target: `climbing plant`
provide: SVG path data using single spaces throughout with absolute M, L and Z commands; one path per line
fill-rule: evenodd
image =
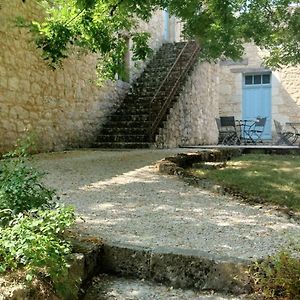
M 198 39 L 202 48 L 202 59 L 209 61 L 224 57 L 236 60 L 243 55 L 243 43 L 252 41 L 268 50 L 269 55 L 266 59 L 266 63 L 271 66 L 278 67 L 282 65 L 294 65 L 300 62 L 300 34 L 298 29 L 300 24 L 300 10 L 299 1 L 283 0 L 128 0 L 37 0 L 46 12 L 46 18 L 42 21 L 32 20 L 29 27 L 35 35 L 36 46 L 43 50 L 43 55 L 52 67 L 57 67 L 63 59 L 69 55 L 74 45 L 87 50 L 101 55 L 99 70 L 108 78 L 114 78 L 115 74 L 124 72 L 122 63 L 124 55 L 128 48 L 126 41 L 131 37 L 132 39 L 133 59 L 144 59 L 152 53 L 148 45 L 149 35 L 138 30 L 139 20 L 148 21 L 156 9 L 166 9 L 184 23 L 183 36 Z M 27 0 L 22 0 L 26 5 Z

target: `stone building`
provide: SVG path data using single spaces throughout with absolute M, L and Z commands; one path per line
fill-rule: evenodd
M 225 116 L 232 115 L 239 119 L 252 119 L 258 116 L 267 117 L 267 123 L 264 134 L 264 140 L 276 140 L 276 135 L 273 121 L 276 120 L 283 124 L 287 122 L 300 122 L 300 91 L 299 87 L 300 81 L 300 67 L 285 67 L 279 70 L 273 71 L 263 66 L 263 57 L 265 53 L 253 44 L 247 44 L 245 47 L 245 53 L 243 59 L 238 62 L 226 61 L 221 61 L 218 65 L 218 76 L 219 114 Z
M 43 60 L 40 51 L 36 49 L 29 33 L 24 29 L 16 27 L 15 22 L 16 17 L 21 16 L 28 18 L 41 16 L 41 11 L 34 0 L 27 0 L 25 5 L 21 0 L 0 1 L 0 153 L 12 149 L 18 139 L 30 132 L 35 138 L 39 151 L 55 151 L 78 147 L 87 147 L 93 144 L 100 129 L 107 117 L 117 106 L 128 90 L 130 84 L 120 81 L 107 83 L 102 87 L 97 86 L 95 68 L 96 56 L 75 53 L 63 63 L 63 69 L 51 70 Z M 174 147 L 182 145 L 215 144 L 218 136 L 215 120 L 219 115 L 234 115 L 238 118 L 247 117 L 248 110 L 257 106 L 256 115 L 268 115 L 269 132 L 267 138 L 272 138 L 272 118 L 283 122 L 300 120 L 300 95 L 298 85 L 300 80 L 298 68 L 286 68 L 279 72 L 272 72 L 261 66 L 261 52 L 249 44 L 244 58 L 241 62 L 222 61 L 218 64 L 201 63 L 196 66 L 182 90 L 179 100 L 173 107 L 157 138 L 157 146 L 162 147 Z M 165 12 L 157 11 L 150 22 L 140 24 L 140 30 L 148 30 L 152 35 L 151 46 L 157 50 L 164 42 L 174 42 L 180 40 L 181 25 Z M 132 81 L 142 72 L 144 64 L 140 63 L 139 69 L 131 60 L 131 53 L 128 53 L 127 62 Z M 267 108 L 261 112 L 260 100 Z M 252 89 L 255 89 L 255 97 L 251 96 Z

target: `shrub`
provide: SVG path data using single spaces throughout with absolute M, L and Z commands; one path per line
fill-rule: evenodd
M 0 273 L 11 271 L 21 268 L 26 271 L 26 278 L 29 282 L 35 277 L 50 279 L 57 291 L 63 294 L 64 287 L 67 283 L 68 263 L 69 255 L 72 249 L 71 244 L 67 242 L 63 239 L 63 234 L 66 228 L 72 225 L 75 220 L 74 212 L 73 208 L 60 205 L 54 203 L 53 199 L 55 195 L 55 191 L 45 187 L 41 181 L 42 173 L 27 165 L 28 155 L 28 148 L 30 144 L 28 140 L 14 151 L 4 156 L 5 160 L 0 162 Z
M 14 270 L 20 267 L 24 267 L 27 273 L 27 279 L 31 279 L 34 274 L 42 273 L 51 278 L 53 282 L 57 281 L 57 277 L 62 275 L 66 271 L 67 267 L 66 255 L 70 254 L 71 250 L 71 245 L 60 238 L 66 227 L 69 227 L 74 221 L 74 214 L 73 209 L 57 205 L 54 209 L 42 210 L 40 209 L 32 210 L 25 214 L 21 213 L 14 217 L 7 226 L 0 227 L 0 272 L 4 272 L 8 270 Z
M 11 210 L 15 214 L 29 210 L 33 208 L 38 208 L 45 204 L 49 203 L 53 198 L 55 194 L 54 190 L 46 188 L 41 181 L 42 173 L 39 172 L 26 164 L 27 155 L 24 149 L 22 148 L 6 155 L 0 170 L 0 211 L 3 210 Z
M 253 267 L 251 271 L 252 271 L 254 282 L 254 289 L 259 293 L 266 299 L 299 300 L 300 298 L 300 261 L 299 257 L 294 257 L 290 251 L 282 251 L 277 254 L 261 262 L 257 262 Z

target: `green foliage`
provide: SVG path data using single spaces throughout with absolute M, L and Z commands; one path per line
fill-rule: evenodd
M 54 190 L 46 188 L 41 181 L 42 174 L 26 164 L 29 158 L 28 151 L 32 146 L 30 139 L 26 139 L 16 150 L 4 156 L 4 161 L 0 162 L 0 273 L 15 270 L 22 267 L 26 272 L 26 280 L 31 281 L 34 276 L 49 278 L 57 291 L 62 293 L 68 271 L 68 259 L 72 249 L 70 244 L 63 239 L 63 234 L 66 228 L 70 227 L 75 222 L 74 209 L 56 204 L 52 201 L 55 195 Z
M 153 50 L 152 49 L 148 47 L 148 40 L 149 40 L 151 36 L 149 33 L 143 32 L 141 33 L 136 33 L 132 35 L 133 47 L 132 46 L 133 56 L 133 60 L 145 59 L 153 54 Z
M 50 278 L 54 285 L 59 285 L 62 277 L 66 276 L 68 266 L 67 257 L 71 252 L 71 245 L 60 238 L 66 227 L 70 226 L 74 221 L 74 214 L 73 209 L 61 206 L 57 206 L 53 209 L 49 209 L 45 210 L 41 209 L 31 210 L 25 213 L 21 213 L 17 215 L 11 220 L 7 226 L 0 227 L 0 272 L 4 272 L 10 270 L 15 270 L 21 267 L 25 269 L 27 274 L 26 279 L 30 282 L 34 276 L 39 275 Z
M 275 300 L 275 299 L 288 300 L 300 300 L 300 261 L 299 257 L 293 257 L 289 251 L 283 251 L 261 262 L 257 262 L 251 269 L 251 273 L 253 277 L 254 281 L 254 287 L 255 291 L 259 293 L 266 299 L 270 299 Z
M 99 53 L 101 58 L 98 61 L 97 69 L 103 79 L 114 79 L 116 74 L 123 75 L 125 71 L 124 60 L 125 53 L 129 50 L 127 44 L 128 37 L 134 35 L 133 44 L 133 48 L 135 59 L 145 59 L 151 52 L 146 42 L 149 35 L 145 33 L 135 34 L 136 19 L 133 17 L 134 13 L 146 20 L 151 15 L 151 11 L 145 11 L 145 5 L 131 3 L 130 10 L 121 2 L 118 6 L 118 1 L 80 0 L 70 0 L 68 1 L 52 0 L 50 1 L 40 1 L 44 6 L 47 16 L 45 21 L 41 22 L 34 20 L 29 24 L 24 23 L 20 26 L 28 26 L 34 35 L 36 44 L 38 48 L 42 49 L 44 59 L 48 61 L 50 66 L 54 68 L 60 65 L 61 61 L 69 55 L 75 48 L 73 46 L 82 48 L 92 53 Z
M 24 145 L 18 148 L 13 152 L 5 155 L 5 159 L 0 167 L 0 216 L 2 216 L 0 223 L 7 221 L 8 213 L 10 210 L 12 214 L 17 214 L 21 212 L 27 211 L 33 208 L 37 208 L 50 202 L 53 198 L 55 194 L 54 190 L 49 189 L 40 181 L 42 174 L 33 168 L 27 165 L 26 161 L 28 154 L 27 150 L 30 145 L 28 144 L 22 144 Z
M 299 33 L 300 17 L 299 1 L 285 0 L 236 0 L 232 1 L 210 0 L 102 0 L 39 0 L 46 12 L 46 19 L 42 22 L 32 21 L 30 27 L 35 36 L 37 46 L 43 50 L 44 56 L 53 68 L 59 65 L 62 59 L 68 56 L 75 45 L 101 55 L 99 70 L 104 78 L 114 79 L 116 73 L 122 73 L 124 53 L 128 51 L 126 41 L 128 37 L 132 37 L 134 59 L 145 59 L 150 53 L 147 43 L 148 37 L 146 33 L 136 34 L 136 26 L 139 20 L 148 21 L 155 9 L 167 9 L 181 21 L 184 27 L 183 33 L 185 37 L 199 40 L 202 50 L 202 59 L 209 61 L 221 58 L 239 59 L 243 53 L 243 46 L 245 42 L 253 41 L 258 45 L 269 50 L 271 55 L 265 61 L 271 66 L 279 67 L 283 64 L 292 65 L 300 63 L 300 37 Z

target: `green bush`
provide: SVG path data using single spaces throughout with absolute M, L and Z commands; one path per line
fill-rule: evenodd
M 68 272 L 68 261 L 72 248 L 70 243 L 66 242 L 63 238 L 64 230 L 74 223 L 75 219 L 73 208 L 56 204 L 53 200 L 55 196 L 55 191 L 45 187 L 41 180 L 43 174 L 31 167 L 27 165 L 28 155 L 28 148 L 30 144 L 27 139 L 26 143 L 19 147 L 14 151 L 4 156 L 4 160 L 0 162 L 0 273 L 21 269 L 26 271 L 26 280 L 30 282 L 35 277 L 49 279 L 53 284 L 56 291 L 63 291 L 66 283 L 66 276 Z
M 264 299 L 268 299 L 295 300 L 300 300 L 300 261 L 299 257 L 295 257 L 288 251 L 282 251 L 277 254 L 273 256 L 271 256 L 267 259 L 257 263 L 254 265 L 251 271 L 254 281 L 254 288 L 258 293 L 262 295 Z
M 0 170 L 0 210 L 10 210 L 15 214 L 29 210 L 33 208 L 38 208 L 45 204 L 49 203 L 53 198 L 55 194 L 54 190 L 46 188 L 41 181 L 42 173 L 39 172 L 26 164 L 26 156 L 23 152 L 19 152 L 19 156 L 15 157 L 16 152 L 6 155 Z
M 32 276 L 40 273 L 50 277 L 54 284 L 64 272 L 66 272 L 68 266 L 66 258 L 71 252 L 71 245 L 62 239 L 61 237 L 66 227 L 69 227 L 74 221 L 74 213 L 73 209 L 66 207 L 57 205 L 54 209 L 43 210 L 39 209 L 30 211 L 25 214 L 21 213 L 14 217 L 7 226 L 0 227 L 0 272 L 4 272 L 8 270 L 14 270 L 21 267 L 25 269 L 27 273 L 27 279 L 31 280 Z

